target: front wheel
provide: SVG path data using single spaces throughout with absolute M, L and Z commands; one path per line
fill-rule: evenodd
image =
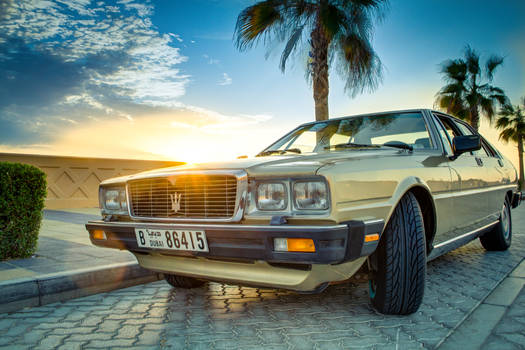
M 512 238 L 512 226 L 510 204 L 508 199 L 506 197 L 501 211 L 499 220 L 492 230 L 479 237 L 482 245 L 486 250 L 491 251 L 502 251 L 506 250 L 510 247 Z
M 413 313 L 417 311 L 422 301 L 425 287 L 426 263 L 426 253 L 425 234 L 422 214 L 417 200 L 413 194 L 409 192 L 403 197 L 392 215 L 385 229 L 377 250 L 369 259 L 371 277 L 369 281 L 370 297 L 372 305 L 380 312 L 386 314 L 404 315 Z

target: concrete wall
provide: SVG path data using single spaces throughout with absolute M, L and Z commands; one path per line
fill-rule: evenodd
M 0 153 L 0 162 L 5 161 L 23 163 L 33 165 L 44 171 L 47 176 L 47 189 L 46 208 L 50 209 L 71 208 L 98 207 L 98 186 L 101 181 L 112 177 L 131 174 L 146 170 L 184 164 L 179 162 L 119 159 L 70 157 Z

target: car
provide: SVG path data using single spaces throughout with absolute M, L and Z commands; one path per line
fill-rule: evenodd
M 128 250 L 133 253 L 142 267 L 164 274 L 166 281 L 175 287 L 187 288 L 198 287 L 207 281 L 286 289 L 304 293 L 322 292 L 331 283 L 348 280 L 363 266 L 369 270 L 369 294 L 372 305 L 381 313 L 404 315 L 417 311 L 423 299 L 427 262 L 478 237 L 486 250 L 507 250 L 512 240 L 511 210 L 521 203 L 521 193 L 517 189 L 517 172 L 509 160 L 465 122 L 438 111 L 418 109 L 367 114 L 307 123 L 299 126 L 253 157 L 220 162 L 165 168 L 102 181 L 99 194 L 102 219 L 85 224 L 92 243 L 96 246 Z

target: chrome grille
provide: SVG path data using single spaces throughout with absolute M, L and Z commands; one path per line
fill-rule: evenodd
M 223 219 L 230 218 L 234 215 L 237 195 L 237 178 L 232 175 L 178 175 L 166 177 L 144 179 L 128 181 L 128 189 L 131 214 L 136 217 L 157 218 L 174 218 Z

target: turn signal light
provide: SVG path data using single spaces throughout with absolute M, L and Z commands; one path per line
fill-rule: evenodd
M 379 235 L 378 233 L 374 233 L 376 234 L 371 234 L 365 235 L 365 243 L 368 242 L 378 241 L 380 236 Z
M 93 238 L 99 240 L 106 240 L 107 238 L 105 232 L 101 230 L 94 230 L 92 234 Z
M 296 238 L 274 238 L 274 251 L 291 252 L 315 252 L 315 245 L 312 239 Z

